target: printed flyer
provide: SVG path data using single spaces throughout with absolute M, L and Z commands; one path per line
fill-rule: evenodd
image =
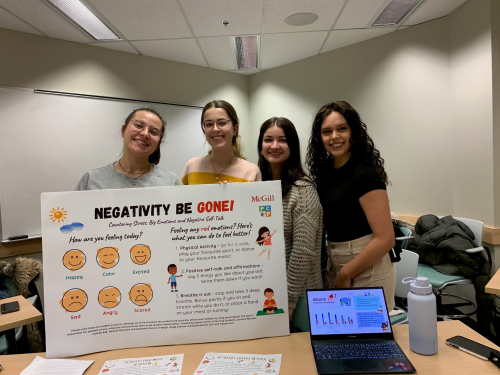
M 193 375 L 252 375 L 266 375 L 272 373 L 278 375 L 281 364 L 281 354 L 264 355 L 252 354 L 230 353 L 206 353 L 203 359 L 196 370 Z
M 281 190 L 280 181 L 253 183 L 238 183 L 223 185 L 203 185 L 55 193 L 44 193 L 41 198 L 47 358 L 74 356 L 94 352 L 123 348 L 250 339 L 289 334 Z

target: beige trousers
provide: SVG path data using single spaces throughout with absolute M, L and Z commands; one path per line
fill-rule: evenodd
M 389 311 L 393 310 L 395 304 L 394 299 L 395 295 L 396 277 L 395 267 L 390 259 L 388 252 L 380 261 L 354 277 L 351 283 L 351 287 L 356 288 L 379 286 L 383 287 L 387 305 Z M 327 248 L 330 260 L 332 266 L 328 276 L 328 287 L 334 289 L 335 277 L 341 268 L 357 256 L 362 250 L 373 238 L 373 234 L 371 234 L 351 241 L 341 242 L 328 242 Z

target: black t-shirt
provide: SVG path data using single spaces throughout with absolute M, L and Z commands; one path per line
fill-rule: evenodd
M 324 214 L 323 219 L 329 241 L 338 242 L 351 241 L 372 233 L 372 231 L 358 199 L 370 191 L 381 189 L 386 190 L 386 186 L 381 177 L 375 169 L 358 161 L 351 157 L 340 169 L 333 169 L 333 160 L 330 167 L 324 171 L 318 187 L 318 191 Z

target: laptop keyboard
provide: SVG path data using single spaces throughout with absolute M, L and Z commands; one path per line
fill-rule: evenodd
M 379 358 L 402 358 L 406 356 L 404 354 L 396 343 L 369 343 L 365 344 L 347 344 L 325 345 L 314 345 L 315 353 L 317 359 L 356 359 Z

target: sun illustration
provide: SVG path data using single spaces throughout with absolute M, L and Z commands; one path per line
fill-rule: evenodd
M 52 221 L 53 222 L 57 221 L 58 223 L 62 222 L 66 219 L 67 213 L 67 211 L 63 208 L 60 209 L 58 206 L 57 209 L 52 209 L 49 216 Z

